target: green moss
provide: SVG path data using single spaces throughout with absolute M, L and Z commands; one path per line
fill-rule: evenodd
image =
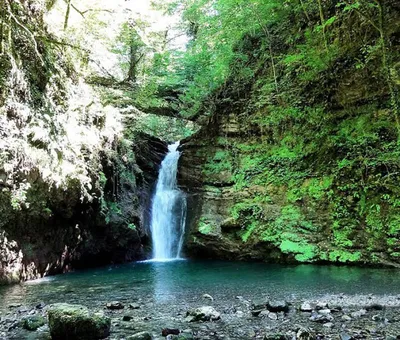
M 248 226 L 247 226 L 246 230 L 242 233 L 241 237 L 243 242 L 246 243 L 251 235 L 258 227 L 258 223 L 255 221 L 254 221 Z
M 341 250 L 334 250 L 329 252 L 329 257 L 328 257 L 331 262 L 340 262 L 344 263 L 353 262 L 357 262 L 361 260 L 361 252 L 357 251 L 358 252 L 352 252 Z
M 35 331 L 40 327 L 44 326 L 46 323 L 46 319 L 43 317 L 38 315 L 36 316 L 29 316 L 23 319 L 22 322 L 22 327 L 27 330 L 31 331 Z
M 102 314 L 96 313 L 92 313 L 84 306 L 59 303 L 50 306 L 48 313 L 49 327 L 52 338 L 63 339 L 71 338 L 82 339 L 101 339 L 107 337 L 110 331 L 111 321 L 110 319 Z
M 303 241 L 298 242 L 294 242 L 289 240 L 283 240 L 280 245 L 280 248 L 283 253 L 288 254 L 293 254 L 295 255 L 295 259 L 300 262 L 312 262 L 315 258 L 317 254 L 318 250 L 316 246 L 308 244 L 307 242 Z
M 201 234 L 208 235 L 212 234 L 214 228 L 211 223 L 208 222 L 205 218 L 201 218 L 198 225 L 198 230 Z
M 208 158 L 208 160 L 204 166 L 203 167 L 203 174 L 206 176 L 212 175 L 219 174 L 226 171 L 231 172 L 233 167 L 231 161 L 230 157 L 228 152 L 223 151 L 217 151 L 213 157 Z

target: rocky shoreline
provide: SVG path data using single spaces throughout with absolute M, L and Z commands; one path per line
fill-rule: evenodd
M 65 339 L 78 338 L 69 332 L 61 316 L 66 311 L 77 310 L 83 314 L 89 324 L 94 325 L 90 318 L 96 318 L 102 322 L 102 337 L 107 339 L 182 339 L 262 339 L 266 340 L 289 339 L 338 339 L 342 340 L 359 339 L 395 339 L 400 337 L 400 295 L 383 296 L 363 295 L 331 295 L 324 298 L 292 301 L 278 300 L 264 296 L 250 300 L 238 295 L 229 300 L 217 301 L 207 293 L 166 310 L 165 306 L 159 305 L 145 298 L 130 302 L 126 300 L 100 303 L 102 309 L 62 304 L 46 305 L 43 301 L 33 306 L 10 305 L 2 310 L 0 320 L 0 339 L 51 339 L 51 334 L 56 334 L 53 327 L 64 327 Z M 79 333 L 79 318 L 73 329 Z M 60 323 L 54 322 L 54 315 L 60 317 Z M 101 337 L 92 335 L 84 339 L 95 339 Z M 53 318 L 49 325 L 48 317 Z M 67 319 L 72 318 L 69 313 Z

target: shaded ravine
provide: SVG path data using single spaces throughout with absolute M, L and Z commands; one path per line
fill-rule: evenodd
M 185 228 L 186 212 L 186 198 L 183 192 L 178 189 L 177 182 L 177 172 L 180 153 L 178 150 L 179 141 L 167 147 L 169 151 L 162 163 L 152 204 L 151 215 L 151 228 L 153 251 L 153 260 L 162 261 L 180 258 Z

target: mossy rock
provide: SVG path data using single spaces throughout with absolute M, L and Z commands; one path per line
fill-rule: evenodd
M 101 313 L 92 313 L 85 306 L 77 305 L 73 305 L 62 303 L 54 304 L 49 307 L 48 314 L 49 327 L 52 339 L 60 340 L 79 339 L 83 340 L 100 339 L 106 338 L 110 333 L 111 320 Z
M 22 320 L 22 327 L 27 330 L 31 331 L 35 331 L 40 327 L 44 326 L 46 323 L 46 319 L 42 316 L 37 315 L 35 316 L 29 316 Z
M 150 333 L 146 332 L 141 332 L 127 337 L 127 340 L 151 340 L 153 339 Z

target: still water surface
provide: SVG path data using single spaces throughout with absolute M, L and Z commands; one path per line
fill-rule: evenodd
M 179 301 L 187 301 L 206 293 L 221 299 L 233 299 L 239 295 L 249 299 L 269 295 L 275 298 L 304 299 L 332 294 L 358 294 L 391 295 L 400 294 L 399 270 L 306 265 L 292 266 L 270 265 L 258 263 L 215 262 L 179 261 L 160 263 L 156 262 L 136 263 L 77 272 L 61 275 L 0 288 L 0 308 L 6 309 L 7 305 L 19 303 L 29 305 L 41 302 L 48 304 L 57 302 L 80 303 L 92 307 L 104 307 L 104 302 L 113 300 L 134 301 L 140 298 L 149 298 L 157 304 L 170 304 Z

